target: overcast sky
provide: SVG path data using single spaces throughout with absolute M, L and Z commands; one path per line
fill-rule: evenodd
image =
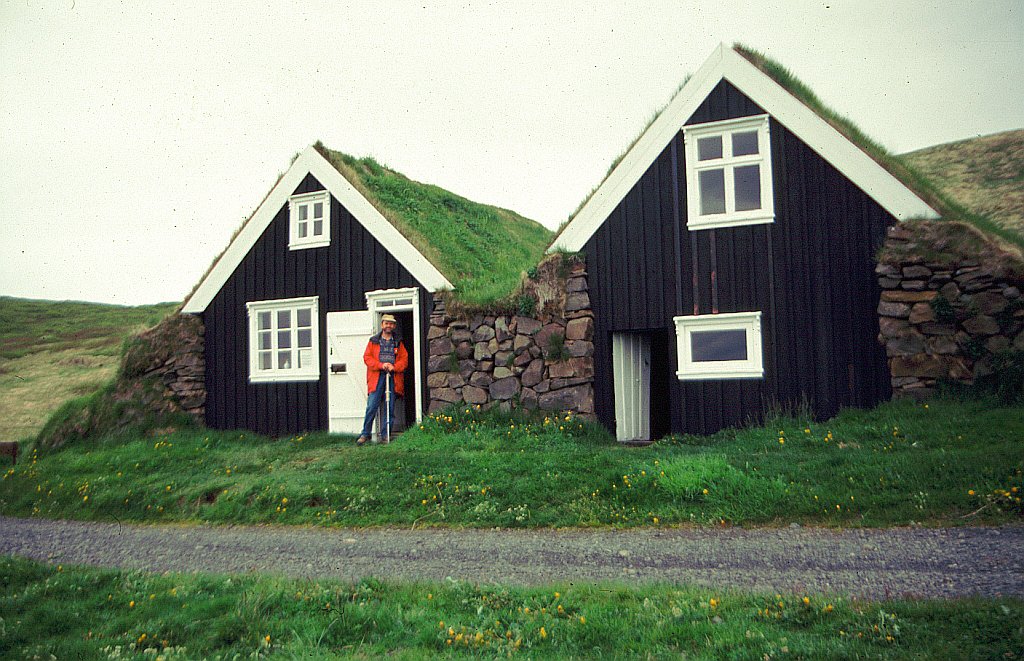
M 554 229 L 603 177 L 608 166 L 719 43 L 741 42 L 764 52 L 794 71 L 825 101 L 895 153 L 1024 126 L 1024 2 L 1008 1 L 652 2 L 284 2 L 280 3 L 0 0 L 0 295 L 138 304 L 182 299 L 297 153 L 316 140 L 356 156 L 370 155 L 415 179 L 436 184 L 472 199 L 511 208 Z

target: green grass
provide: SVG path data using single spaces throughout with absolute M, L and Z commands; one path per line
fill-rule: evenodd
M 0 440 L 17 440 L 34 436 L 52 414 L 68 399 L 90 395 L 107 384 L 115 374 L 124 342 L 134 332 L 153 325 L 176 308 L 174 303 L 129 307 L 91 303 L 43 301 L 0 297 Z
M 0 479 L 0 512 L 10 515 L 95 520 L 342 525 L 517 527 L 715 525 L 784 525 L 790 522 L 829 526 L 949 525 L 1019 521 L 1024 453 L 1024 407 L 1000 405 L 990 400 L 935 399 L 924 405 L 906 401 L 885 404 L 872 411 L 849 410 L 822 425 L 784 419 L 760 428 L 724 431 L 714 436 L 670 438 L 643 449 L 619 447 L 601 427 L 570 418 L 528 421 L 463 410 L 435 417 L 386 446 L 356 447 L 351 438 L 315 434 L 272 440 L 242 432 L 184 429 L 147 438 L 90 440 L 41 456 L 27 456 Z
M 90 348 L 100 349 L 108 355 L 117 355 L 123 340 L 135 330 L 154 325 L 177 307 L 178 303 L 165 303 L 132 307 L 83 302 L 31 300 L 0 296 L 0 359 L 12 360 L 35 352 Z
M 485 305 L 512 294 L 519 284 L 522 273 L 537 265 L 551 239 L 552 233 L 542 225 L 508 210 L 471 201 L 439 187 L 414 181 L 368 158 L 358 159 L 343 153 L 327 149 L 318 143 L 318 149 L 422 254 L 450 280 L 460 301 L 473 306 Z
M 444 583 L 400 583 L 367 578 L 355 583 L 252 575 L 236 576 L 162 574 L 47 565 L 10 557 L 0 559 L 0 579 L 6 587 L 0 599 L 0 656 L 10 658 L 74 658 L 183 659 L 206 658 L 421 658 L 435 656 L 558 658 L 788 658 L 825 659 L 872 658 L 1018 658 L 1024 644 L 1024 603 L 1016 599 L 863 602 L 825 595 L 751 594 L 667 585 L 632 587 L 610 584 L 518 588 L 451 581 Z

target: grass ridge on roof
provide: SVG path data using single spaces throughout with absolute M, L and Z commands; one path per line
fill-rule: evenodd
M 944 220 L 961 220 L 1013 246 L 1019 251 L 1024 249 L 1024 237 L 999 225 L 985 215 L 973 211 L 960 204 L 904 159 L 890 152 L 880 144 L 869 137 L 849 119 L 826 106 L 809 87 L 784 66 L 759 51 L 735 42 L 733 49 L 842 134 L 936 210 Z
M 459 301 L 476 306 L 484 306 L 512 294 L 520 284 L 521 274 L 539 263 L 552 236 L 551 231 L 538 223 L 507 209 L 475 202 L 438 186 L 415 181 L 369 157 L 358 158 L 326 147 L 319 141 L 313 146 L 429 261 L 452 282 Z

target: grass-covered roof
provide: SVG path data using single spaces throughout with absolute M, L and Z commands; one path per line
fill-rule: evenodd
M 1002 226 L 983 214 L 962 205 L 905 159 L 892 153 L 868 136 L 850 120 L 825 105 L 810 88 L 785 67 L 762 53 L 741 44 L 734 44 L 733 49 L 750 62 L 823 119 L 929 204 L 946 220 L 961 220 L 1020 249 L 1024 247 L 1024 236 Z
M 452 283 L 459 300 L 470 305 L 486 304 L 513 293 L 520 281 L 521 274 L 538 264 L 552 237 L 552 232 L 538 223 L 509 210 L 472 201 L 437 186 L 414 181 L 368 157 L 358 158 L 325 147 L 319 142 L 314 147 L 325 158 Z

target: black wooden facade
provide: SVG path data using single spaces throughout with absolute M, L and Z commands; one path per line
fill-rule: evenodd
M 420 287 L 421 336 L 425 338 L 433 300 L 407 269 L 332 196 L 330 246 L 289 251 L 288 203 L 285 203 L 204 312 L 207 401 L 206 406 L 206 425 L 219 429 L 247 429 L 273 436 L 328 429 L 327 371 L 325 367 L 327 347 L 326 313 L 366 309 L 366 291 L 410 287 Z M 320 377 L 318 381 L 249 383 L 249 335 L 247 302 L 301 297 L 319 297 Z M 308 174 L 292 194 L 312 192 L 326 188 Z M 426 352 L 418 351 L 421 373 L 425 373 Z M 416 393 L 423 407 L 425 393 Z
M 595 319 L 595 403 L 599 419 L 612 430 L 616 427 L 612 367 L 612 333 L 628 331 L 651 335 L 651 432 L 654 439 L 666 433 L 706 433 L 759 420 L 767 410 L 808 406 L 818 419 L 833 415 L 843 406 L 869 407 L 891 396 L 884 349 L 877 343 L 879 294 L 873 259 L 893 218 L 886 211 L 772 117 L 770 127 L 775 209 L 774 223 L 688 231 L 683 133 L 679 132 L 584 247 Z M 679 381 L 676 376 L 677 354 L 673 316 L 762 310 L 763 379 Z M 763 110 L 724 79 L 687 121 L 687 125 L 764 114 Z

